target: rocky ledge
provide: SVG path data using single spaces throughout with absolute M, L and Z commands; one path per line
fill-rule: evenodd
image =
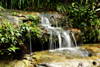
M 66 52 L 65 50 L 67 49 L 63 49 L 63 53 L 62 50 L 54 50 L 46 51 L 48 50 L 44 51 L 41 51 L 35 52 L 32 54 L 31 55 L 27 54 L 25 56 L 23 60 L 19 60 L 9 61 L 11 62 L 7 61 L 0 61 L 0 67 L 100 67 L 100 45 L 98 44 L 86 44 L 85 46 L 81 46 L 76 48 L 72 48 L 72 49 L 68 51 L 68 48 Z M 74 51 L 74 54 L 68 53 L 69 51 L 73 51 L 73 49 L 75 49 L 81 51 L 83 51 L 83 54 L 84 56 L 80 55 L 77 55 L 77 53 L 75 53 L 75 50 Z M 89 52 L 91 53 L 86 54 L 89 56 L 85 56 L 85 55 L 83 50 L 87 50 Z

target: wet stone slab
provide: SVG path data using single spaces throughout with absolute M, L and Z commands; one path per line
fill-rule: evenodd
M 25 55 L 24 59 L 19 61 L 17 60 L 9 62 L 5 61 L 0 61 L 0 67 L 100 67 L 100 53 L 99 48 L 100 46 L 98 45 L 88 45 L 84 46 L 80 46 L 81 50 L 80 49 L 76 49 L 79 51 L 84 52 L 85 50 L 89 50 L 88 51 L 93 53 L 92 56 L 88 57 L 90 56 L 84 56 L 84 57 L 77 53 L 77 51 L 76 52 L 75 54 L 75 47 L 73 51 L 71 50 L 71 51 L 67 49 L 60 50 L 56 49 L 58 50 L 44 51 L 42 51 L 34 52 L 31 56 L 28 54 Z M 72 53 L 70 52 L 72 51 Z M 79 57 L 80 56 L 82 57 Z
M 79 56 L 76 56 L 75 51 L 76 50 L 72 51 L 74 53 L 70 54 L 71 53 L 66 53 L 66 52 L 65 48 L 64 50 L 58 50 L 52 51 L 54 50 L 50 51 L 47 51 L 37 52 L 36 51 L 32 57 L 34 57 L 38 60 L 37 67 L 42 67 L 40 66 L 47 67 L 79 67 L 79 66 L 83 67 L 81 66 L 86 67 L 100 67 L 100 52 L 98 47 L 100 47 L 99 45 L 88 45 L 84 46 L 80 46 L 81 50 L 79 49 L 81 53 L 82 51 L 84 55 L 86 52 L 84 53 L 85 50 L 87 50 L 93 54 L 90 56 L 85 56 L 83 57 L 82 55 L 81 59 Z M 65 53 L 67 55 L 64 55 L 64 51 Z

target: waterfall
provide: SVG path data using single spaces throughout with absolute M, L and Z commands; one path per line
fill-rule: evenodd
M 52 27 L 48 18 L 44 16 L 41 16 L 41 26 L 44 27 L 45 30 L 49 30 L 48 31 L 50 35 L 50 39 L 49 43 L 50 49 L 53 49 L 57 48 L 57 45 L 59 49 L 66 48 L 70 48 L 74 45 L 73 44 L 70 37 L 70 32 L 66 30 L 61 29 L 63 28 L 58 27 L 57 23 L 58 25 L 57 21 L 55 21 L 56 25 L 56 27 Z M 58 41 L 58 46 L 55 41 L 55 44 L 53 41 L 54 37 L 57 37 Z M 75 40 L 75 38 L 73 34 L 72 35 L 74 39 Z M 75 42 L 75 44 L 77 44 L 76 41 Z
M 74 40 L 75 44 L 76 48 L 77 47 L 77 43 L 73 32 L 72 35 L 72 36 Z
M 30 48 L 30 57 L 33 53 L 32 52 L 32 45 L 31 38 L 31 34 L 29 38 Z M 30 34 L 30 31 L 29 32 Z

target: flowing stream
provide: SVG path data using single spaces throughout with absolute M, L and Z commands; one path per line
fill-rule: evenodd
M 71 33 L 73 38 L 75 42 L 76 47 L 77 47 L 77 43 L 75 38 L 74 33 Z
M 50 19 L 44 16 L 41 16 L 41 21 L 42 19 L 41 26 L 43 26 L 45 30 L 48 30 L 48 32 L 50 35 L 50 42 L 49 40 L 50 49 L 54 49 L 59 48 L 59 49 L 66 48 L 72 48 L 70 47 L 74 46 L 73 42 L 72 41 L 70 36 L 70 32 L 66 30 L 64 30 L 60 27 L 58 27 L 57 23 L 58 25 L 57 20 L 55 21 L 56 25 L 56 27 L 51 26 L 51 24 L 49 20 Z M 54 40 L 54 38 L 55 36 L 58 40 L 58 44 L 52 40 Z M 73 40 L 74 38 L 75 44 L 76 46 L 74 47 L 77 47 L 77 44 L 74 36 L 72 33 Z
M 48 35 L 49 37 L 48 41 L 49 40 L 48 42 L 50 42 L 45 45 L 49 45 L 49 51 L 55 53 L 57 53 L 61 55 L 65 54 L 66 57 L 72 56 L 75 57 L 87 57 L 92 54 L 90 53 L 92 52 L 89 52 L 85 50 L 83 50 L 78 47 L 77 48 L 77 43 L 75 38 L 74 33 L 73 33 L 69 30 L 64 30 L 60 27 L 58 27 L 58 23 L 59 22 L 55 21 L 55 25 L 51 25 L 53 24 L 49 21 L 51 19 L 43 15 L 40 16 L 41 20 L 41 24 L 40 24 L 44 29 L 45 31 L 46 29 L 46 34 L 50 34 Z M 30 40 L 30 56 L 35 53 L 32 53 L 32 49 L 31 36 L 29 40 Z M 41 45 L 42 47 L 42 50 L 45 50 L 43 48 L 45 48 L 43 44 Z
M 47 29 L 47 34 L 51 35 L 50 36 L 49 43 L 49 48 L 50 50 L 48 51 L 60 54 L 65 53 L 67 58 L 68 55 L 80 57 L 88 57 L 90 53 L 91 52 L 89 52 L 85 50 L 83 50 L 78 47 L 77 48 L 77 43 L 75 38 L 74 33 L 69 30 L 63 30 L 60 26 L 59 28 L 57 24 L 59 23 L 56 21 L 55 20 L 55 25 L 56 25 L 54 28 L 54 24 L 53 26 L 49 20 L 51 20 L 47 17 L 43 15 L 42 17 L 41 15 L 41 25 L 46 31 Z M 57 41 L 54 41 L 56 37 Z

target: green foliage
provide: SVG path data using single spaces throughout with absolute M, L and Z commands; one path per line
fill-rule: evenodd
M 6 0 L 1 0 L 0 3 L 1 6 L 5 8 L 18 9 L 28 9 L 28 10 L 32 9 L 37 10 L 37 9 L 41 10 L 39 9 L 46 10 L 56 10 L 57 8 L 57 11 L 62 12 L 66 11 L 65 4 L 63 6 L 63 2 L 62 4 L 59 0 L 8 0 L 10 1 Z
M 16 52 L 14 51 L 20 48 L 13 46 L 11 47 L 9 47 L 8 50 L 11 51 Z
M 7 49 L 9 51 L 13 51 L 17 50 L 12 47 L 15 47 L 17 43 L 17 37 L 21 36 L 21 35 L 18 31 L 18 30 L 14 28 L 13 24 L 4 19 L 3 19 L 1 23 L 0 24 L 0 45 L 1 43 L 0 47 L 2 47 L 3 49 Z M 18 34 L 19 34 L 19 35 L 18 36 Z M 18 47 L 16 47 L 16 48 L 17 48 Z M 2 48 L 0 48 L 0 49 L 1 49 Z
M 0 6 L 0 11 L 2 10 L 6 10 L 4 8 Z
M 13 55 L 11 54 L 16 53 L 16 50 L 20 50 L 23 48 L 20 46 L 26 46 L 25 40 L 26 42 L 28 37 L 29 39 L 30 35 L 32 38 L 37 37 L 39 38 L 39 34 L 40 34 L 39 28 L 35 25 L 35 21 L 34 21 L 30 24 L 26 22 L 24 23 L 20 23 L 17 25 L 16 25 L 13 23 L 12 23 L 5 19 L 3 19 L 0 23 L 0 57 L 2 54 L 2 56 L 7 54 L 8 55 Z M 24 51 L 23 49 L 22 51 Z
M 27 19 L 28 19 L 32 21 L 36 21 L 34 22 L 39 21 L 39 18 L 37 16 L 29 14 L 27 17 Z
M 17 16 L 17 12 L 12 12 L 11 15 L 15 16 L 16 14 Z
M 0 16 L 3 16 L 2 12 L 1 14 L 0 12 Z
M 96 13 L 96 11 L 94 10 L 95 8 L 92 8 L 92 7 L 96 7 L 96 4 L 94 6 L 93 3 L 96 3 L 96 2 L 94 2 L 92 3 L 93 6 L 91 6 L 91 3 L 88 2 L 88 4 L 87 3 L 86 4 L 83 4 L 82 3 L 80 4 L 78 2 L 74 2 L 70 5 L 69 3 L 67 7 L 67 11 L 68 11 L 69 25 L 70 25 L 70 27 L 73 27 L 73 28 L 78 28 L 78 29 L 81 29 L 82 32 L 84 32 L 84 41 L 85 43 L 87 42 L 88 43 L 88 42 L 94 42 L 95 41 L 95 39 L 100 33 L 99 34 L 100 22 Z
M 57 6 L 57 8 L 58 12 L 63 13 L 67 11 L 66 9 L 68 8 L 66 8 L 67 6 L 67 5 L 62 3 L 58 3 Z

